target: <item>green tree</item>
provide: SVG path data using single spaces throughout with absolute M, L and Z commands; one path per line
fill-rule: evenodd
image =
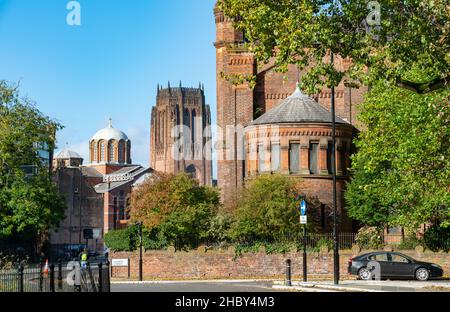
M 449 91 L 444 89 L 423 95 L 380 82 L 371 91 L 361 107 L 359 118 L 366 126 L 360 134 L 356 144 L 359 152 L 353 157 L 353 179 L 349 185 L 346 195 L 350 215 L 366 224 L 373 226 L 401 226 L 415 231 L 421 223 L 440 222 L 443 227 L 449 225 L 450 217 L 450 194 L 449 190 L 450 172 L 450 112 Z
M 235 222 L 232 228 L 231 233 L 234 238 L 240 239 L 253 238 L 257 239 L 276 238 L 289 233 L 295 233 L 300 230 L 299 219 L 298 202 L 296 201 L 297 191 L 296 184 L 297 180 L 278 174 L 271 175 L 270 174 L 261 175 L 250 181 L 242 192 L 235 215 Z
M 49 229 L 58 225 L 64 215 L 65 203 L 51 179 L 48 162 L 43 161 L 39 154 L 40 150 L 44 149 L 53 150 L 55 146 L 55 133 L 62 126 L 38 111 L 32 102 L 19 96 L 18 86 L 13 86 L 0 80 L 0 236 L 4 238 L 12 238 L 22 237 L 28 239 L 44 239 Z M 26 174 L 24 170 L 32 168 L 32 174 Z
M 149 180 L 133 192 L 131 203 L 131 213 L 132 221 L 141 221 L 149 232 L 153 233 L 156 236 L 163 237 L 172 242 L 178 240 L 187 244 L 206 237 L 209 229 L 211 220 L 215 214 L 220 202 L 218 191 L 210 187 L 200 186 L 197 181 L 186 174 L 171 175 L 160 174 L 153 180 Z
M 336 85 L 343 79 L 350 85 L 363 83 L 367 85 L 380 80 L 387 80 L 394 84 L 422 93 L 442 88 L 448 83 L 450 63 L 450 27 L 447 0 L 414 0 L 410 1 L 396 0 L 378 0 L 380 16 L 379 25 L 371 26 L 366 22 L 376 10 L 368 6 L 368 0 L 277 0 L 219 0 L 219 5 L 228 17 L 235 17 L 235 25 L 238 29 L 243 30 L 248 41 L 247 46 L 250 52 L 254 53 L 259 62 L 266 63 L 275 56 L 275 68 L 280 71 L 287 71 L 289 64 L 295 64 L 307 73 L 302 79 L 303 87 L 313 94 L 321 90 L 325 86 Z M 331 67 L 328 55 L 329 51 L 353 61 L 349 68 Z M 428 72 L 423 80 L 411 80 L 406 75 L 411 68 L 418 64 Z

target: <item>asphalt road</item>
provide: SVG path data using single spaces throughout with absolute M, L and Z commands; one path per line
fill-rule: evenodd
M 111 292 L 279 292 L 281 291 L 272 289 L 273 282 L 258 282 L 246 281 L 244 282 L 171 282 L 157 283 L 135 284 L 111 284 Z

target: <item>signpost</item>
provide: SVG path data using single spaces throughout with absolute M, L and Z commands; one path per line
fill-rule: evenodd
M 306 200 L 303 199 L 300 205 L 300 222 L 303 226 L 303 235 L 304 233 L 303 242 L 303 281 L 307 283 L 307 230 L 307 204 Z
M 117 267 L 127 267 L 128 269 L 128 277 L 129 279 L 131 275 L 130 266 L 130 259 L 112 259 L 112 260 L 111 264 L 112 268 Z

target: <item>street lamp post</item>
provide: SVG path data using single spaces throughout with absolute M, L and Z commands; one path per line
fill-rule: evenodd
M 140 247 L 139 266 L 139 281 L 143 281 L 143 235 L 142 230 L 143 224 L 142 222 L 138 222 L 137 224 L 139 228 L 139 232 L 140 242 L 139 247 Z
M 332 82 L 331 91 L 331 102 L 332 124 L 332 142 L 333 147 L 332 154 L 332 161 L 333 187 L 333 229 L 334 251 L 334 284 L 338 286 L 340 278 L 339 265 L 339 251 L 338 228 L 337 203 L 337 182 L 336 159 L 336 123 L 335 100 L 335 89 L 334 82 Z M 335 53 L 331 52 L 331 64 L 334 68 L 334 54 Z

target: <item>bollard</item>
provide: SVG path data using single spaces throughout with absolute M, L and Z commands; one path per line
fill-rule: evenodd
M 104 282 L 103 273 L 103 264 L 101 263 L 99 263 L 98 266 L 99 281 L 98 292 L 102 293 L 103 291 L 103 280 Z
M 292 263 L 290 259 L 286 260 L 286 278 L 285 285 L 288 286 L 292 286 L 292 275 L 291 273 L 292 267 L 291 265 Z
M 112 271 L 110 275 L 110 263 L 108 259 L 106 262 L 106 272 L 109 274 L 106 274 L 107 279 L 106 284 L 106 292 L 111 292 L 110 283 L 110 278 L 112 273 Z
M 18 273 L 19 279 L 18 288 L 18 292 L 24 292 L 24 269 L 23 264 L 19 264 Z
M 53 264 L 51 264 L 49 268 L 50 270 L 49 275 L 50 273 L 50 292 L 55 292 L 55 265 Z
M 61 290 L 62 290 L 63 286 L 62 268 L 62 263 L 61 259 L 59 259 L 58 264 L 58 289 Z
M 81 293 L 82 289 L 81 288 L 81 279 L 80 266 L 78 265 L 76 266 L 74 266 L 73 269 L 75 272 L 74 289 L 75 292 L 77 292 Z

